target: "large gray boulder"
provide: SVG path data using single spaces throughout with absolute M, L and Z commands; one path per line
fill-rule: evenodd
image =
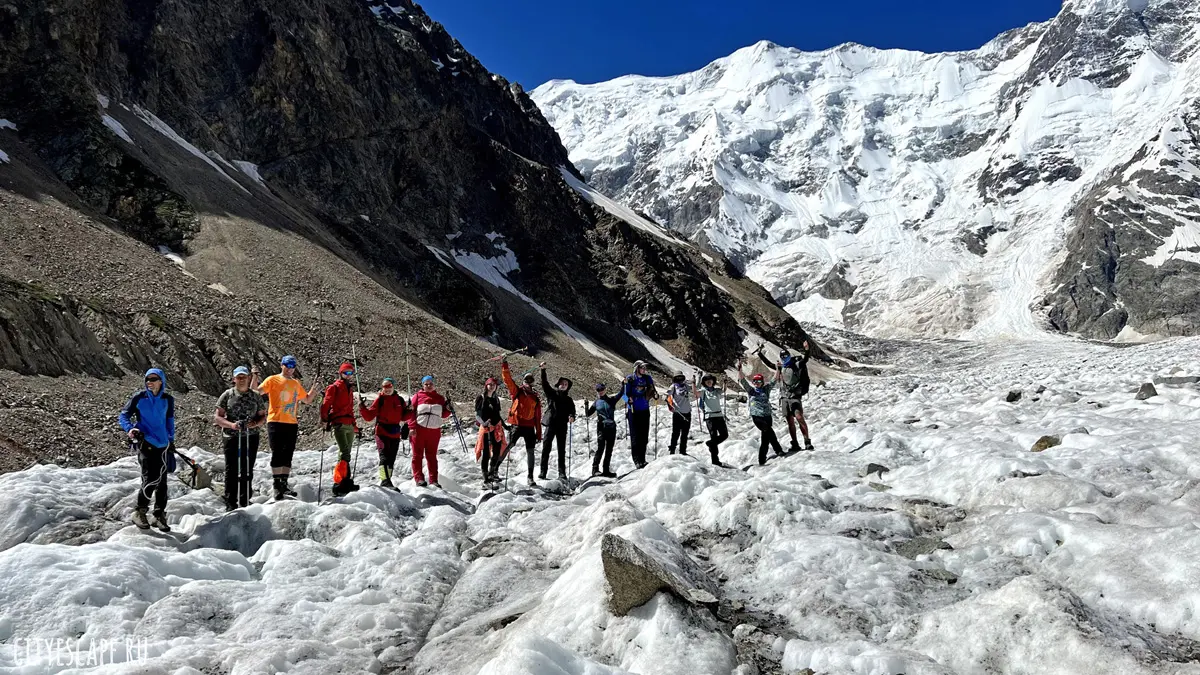
M 709 577 L 668 534 L 667 538 L 638 536 L 645 531 L 640 524 L 620 529 L 625 536 L 611 532 L 604 535 L 601 542 L 601 555 L 604 573 L 609 586 L 608 607 L 614 615 L 623 616 L 652 599 L 659 591 L 665 590 L 693 605 L 708 605 L 717 602 L 717 586 Z
M 1152 383 L 1147 382 L 1142 385 L 1136 395 L 1136 400 L 1146 400 L 1158 395 L 1158 393 L 1155 387 Z

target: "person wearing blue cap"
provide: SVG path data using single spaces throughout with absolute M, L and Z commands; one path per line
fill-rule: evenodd
M 250 388 L 251 372 L 246 366 L 238 366 L 233 373 L 234 386 L 222 393 L 217 402 L 214 417 L 214 424 L 222 429 L 226 473 L 224 497 L 226 511 L 248 506 L 252 489 L 252 477 L 260 443 L 260 428 L 265 424 L 268 410 L 267 404 L 262 395 Z
M 421 380 L 421 389 L 412 397 L 409 414 L 410 434 L 410 441 L 412 448 L 412 471 L 414 482 L 421 487 L 428 485 L 439 489 L 437 454 L 441 436 L 443 421 L 451 415 L 447 400 L 435 389 L 435 378 L 431 375 L 426 375 Z M 427 465 L 429 478 L 427 484 L 424 471 Z
M 254 390 L 268 398 L 267 434 L 272 456 L 273 491 L 275 500 L 297 496 L 288 486 L 292 460 L 298 437 L 298 406 L 302 403 L 307 404 L 312 400 L 313 393 L 321 389 L 317 382 L 307 391 L 297 376 L 297 358 L 288 354 L 281 359 L 281 372 L 262 381 Z

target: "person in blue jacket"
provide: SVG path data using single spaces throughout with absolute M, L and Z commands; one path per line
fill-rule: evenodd
M 167 480 L 175 431 L 175 400 L 169 393 L 164 372 L 158 368 L 151 368 L 145 373 L 144 388 L 133 394 L 119 414 L 119 423 L 131 441 L 136 444 L 141 472 L 141 485 L 137 495 L 137 505 L 132 519 L 139 529 L 149 529 L 150 523 L 146 517 L 152 495 L 154 499 L 153 521 L 155 526 L 163 531 L 170 531 L 165 512 L 168 497 Z
M 648 365 L 643 361 L 637 361 L 634 365 L 634 372 L 625 379 L 622 395 L 626 400 L 626 412 L 631 442 L 632 460 L 638 469 L 646 467 L 646 455 L 650 425 L 650 402 L 659 398 L 652 376 L 648 373 Z

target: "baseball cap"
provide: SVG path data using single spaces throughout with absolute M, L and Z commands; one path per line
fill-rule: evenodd
M 421 378 L 421 383 L 422 385 L 435 382 L 435 377 L 431 375 L 427 375 Z
M 233 374 L 234 377 L 241 376 L 249 376 L 251 371 L 245 366 L 239 366 L 234 369 Z
M 287 355 L 282 358 L 280 362 L 282 366 L 290 368 L 297 368 L 297 358 L 291 355 Z

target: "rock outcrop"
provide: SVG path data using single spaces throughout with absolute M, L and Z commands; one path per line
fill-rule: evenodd
M 601 540 L 601 558 L 609 588 L 608 607 L 614 615 L 623 616 L 650 600 L 659 590 L 666 590 L 690 604 L 711 605 L 717 602 L 717 586 L 687 555 L 679 545 L 656 523 L 644 522 L 646 528 L 657 530 L 660 536 L 655 538 L 637 536 L 639 523 L 621 529 L 625 536 L 618 533 L 606 533 Z

